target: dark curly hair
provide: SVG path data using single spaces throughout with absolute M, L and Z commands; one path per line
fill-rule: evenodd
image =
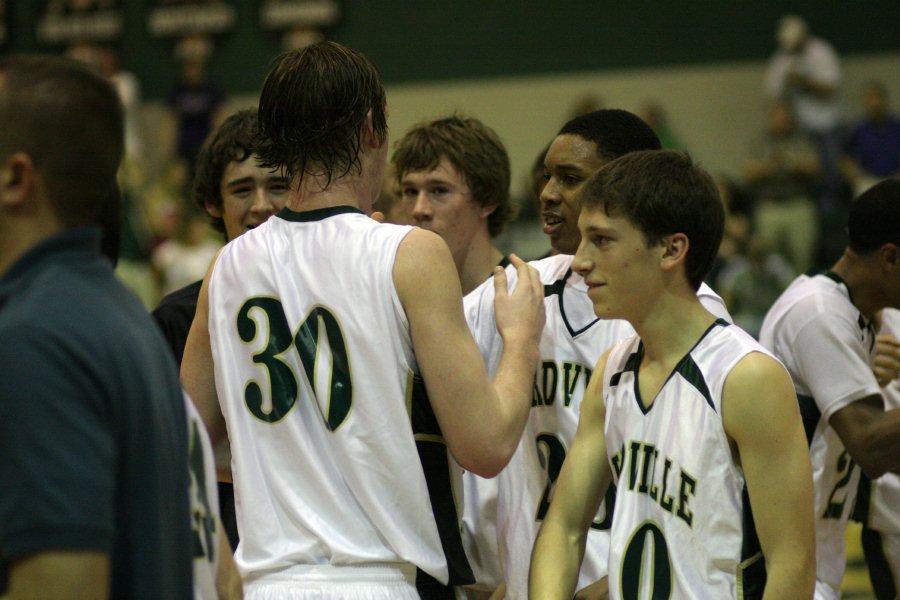
M 282 54 L 266 77 L 259 101 L 260 130 L 266 139 L 260 155 L 265 166 L 284 169 L 290 179 L 311 175 L 324 177 L 326 186 L 334 179 L 345 176 L 353 169 L 360 169 L 361 133 L 367 114 L 371 110 L 374 133 L 383 142 L 387 138 L 386 104 L 385 92 L 377 68 L 362 54 L 334 42 L 325 41 Z
M 195 205 L 205 212 L 207 203 L 223 209 L 223 199 L 221 193 L 221 185 L 225 170 L 231 162 L 242 162 L 252 155 L 260 155 L 263 139 L 260 134 L 256 109 L 245 109 L 232 114 L 214 131 L 206 139 L 198 155 L 193 184 L 193 198 Z M 225 233 L 223 217 L 210 217 L 214 230 Z

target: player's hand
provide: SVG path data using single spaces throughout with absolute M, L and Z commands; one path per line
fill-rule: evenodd
M 879 335 L 876 339 L 876 355 L 873 369 L 878 383 L 881 387 L 885 387 L 900 376 L 900 341 L 890 335 Z
M 504 269 L 496 266 L 493 279 L 495 291 L 495 317 L 498 330 L 505 344 L 533 344 L 536 350 L 545 321 L 544 292 L 538 271 L 515 255 L 510 255 L 510 261 L 516 269 L 517 279 L 513 291 L 509 293 L 506 273 Z
M 574 600 L 607 600 L 609 595 L 608 590 L 608 581 L 607 577 L 603 577 L 603 578 L 578 591 L 574 596 Z
M 370 216 L 371 216 L 371 218 L 379 223 L 384 223 L 385 221 L 385 216 L 383 212 L 378 211 L 374 211 Z

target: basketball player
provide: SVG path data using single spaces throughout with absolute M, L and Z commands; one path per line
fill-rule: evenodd
M 265 221 L 284 206 L 288 195 L 288 182 L 284 175 L 276 170 L 260 167 L 258 151 L 262 143 L 258 130 L 257 110 L 245 109 L 230 115 L 205 141 L 197 157 L 193 186 L 194 204 L 209 214 L 214 229 L 223 234 L 226 242 L 236 238 Z M 195 313 L 202 281 L 197 281 L 164 297 L 151 314 L 163 333 L 179 365 L 182 360 L 186 341 Z M 234 496 L 226 441 L 217 448 L 220 465 L 218 471 L 220 482 L 218 488 L 220 515 L 233 551 L 237 547 L 239 536 L 235 519 Z
M 539 270 L 545 289 L 546 323 L 540 346 L 540 363 L 526 434 L 510 465 L 493 481 L 467 475 L 465 524 L 472 549 L 469 556 L 478 556 L 479 582 L 492 587 L 505 580 L 507 598 L 514 599 L 527 597 L 528 566 L 533 543 L 552 496 L 555 481 L 575 434 L 583 394 L 595 364 L 606 349 L 635 332 L 625 320 L 597 320 L 582 277 L 571 269 L 572 257 L 581 238 L 576 225 L 579 210 L 576 196 L 586 180 L 608 161 L 633 151 L 660 148 L 659 141 L 652 129 L 632 112 L 616 109 L 603 109 L 577 117 L 565 124 L 546 152 L 545 181 L 541 196 L 542 212 L 552 246 L 560 254 L 529 263 Z M 580 599 L 604 594 L 614 489 L 609 489 L 609 501 L 602 504 L 590 530 L 578 585 Z M 484 285 L 465 297 L 467 319 L 489 367 L 496 364 L 502 344 L 493 321 L 493 287 Z M 698 292 L 702 302 L 716 315 L 730 320 L 722 300 L 704 284 Z
M 488 280 L 495 266 L 509 267 L 509 260 L 493 242 L 514 215 L 515 209 L 510 197 L 510 165 L 507 152 L 496 133 L 478 119 L 455 115 L 417 124 L 396 142 L 391 164 L 403 214 L 408 215 L 411 223 L 440 235 L 447 244 L 453 257 L 464 295 Z M 484 558 L 481 548 L 471 544 L 471 536 L 465 536 L 467 555 L 477 581 L 481 582 L 488 578 L 482 566 L 483 562 L 497 563 L 496 555 Z M 481 523 L 478 535 L 496 539 L 493 522 Z M 477 477 L 468 471 L 463 474 L 464 486 L 468 489 L 467 479 Z M 484 480 L 484 486 L 491 486 L 494 480 Z M 474 494 L 468 501 L 478 501 L 478 496 Z M 489 494 L 491 503 L 496 494 Z
M 529 593 L 532 598 L 572 598 L 588 530 L 611 479 L 618 489 L 610 539 L 609 588 L 611 597 L 735 598 L 760 596 L 763 584 L 768 598 L 803 598 L 812 594 L 813 533 L 811 477 L 800 418 L 787 372 L 747 334 L 713 315 L 698 301 L 697 290 L 716 256 L 725 216 L 713 180 L 686 156 L 669 150 L 631 153 L 606 165 L 583 187 L 578 224 L 582 239 L 572 267 L 583 276 L 596 315 L 604 319 L 625 318 L 638 334 L 617 344 L 599 360 L 584 398 L 577 433 L 557 483 L 557 489 L 534 548 Z
M 504 270 L 496 273 L 498 325 L 507 347 L 492 385 L 463 318 L 458 279 L 448 248 L 438 235 L 414 227 L 379 224 L 365 215 L 380 192 L 387 150 L 384 90 L 375 66 L 360 54 L 333 42 L 322 42 L 282 55 L 266 79 L 260 99 L 260 125 L 272 144 L 263 154 L 268 163 L 283 166 L 292 179 L 291 197 L 281 213 L 227 245 L 205 279 L 186 349 L 182 377 L 214 439 L 222 438 L 227 423 L 242 540 L 235 555 L 249 597 L 418 598 L 417 583 L 432 597 L 447 597 L 439 586 L 471 583 L 472 577 L 461 544 L 449 466 L 450 454 L 463 467 L 488 476 L 498 473 L 515 450 L 527 416 L 543 313 L 540 281 L 524 262 L 511 256 L 521 282 L 507 295 Z M 415 441 L 430 443 L 429 462 L 438 468 L 425 472 Z
M 873 481 L 860 473 L 860 484 L 852 518 L 863 524 L 861 539 L 870 579 L 877 600 L 895 600 L 900 589 L 900 476 L 896 473 L 887 473 Z M 900 408 L 900 379 L 898 375 L 900 362 L 900 309 L 886 308 L 881 311 L 875 370 L 887 410 Z
M 848 222 L 849 245 L 830 271 L 812 277 L 800 275 L 772 306 L 763 322 L 760 341 L 784 363 L 793 379 L 804 421 L 815 478 L 816 555 L 817 561 L 816 599 L 839 599 L 845 564 L 844 540 L 847 522 L 856 494 L 860 469 L 871 479 L 900 468 L 900 410 L 884 411 L 884 400 L 873 370 L 876 345 L 873 322 L 876 312 L 885 307 L 900 307 L 900 180 L 887 180 L 866 191 L 852 204 Z
M 283 207 L 287 199 L 289 183 L 282 173 L 259 166 L 257 151 L 263 141 L 259 136 L 256 109 L 245 109 L 230 115 L 206 140 L 197 157 L 193 187 L 193 202 L 208 214 L 214 229 L 223 234 L 226 242 L 236 238 L 265 221 Z M 197 299 L 202 281 L 198 281 L 164 297 L 152 314 L 163 332 L 179 364 L 183 356 L 184 346 L 196 308 Z
M 459 275 L 463 296 L 488 279 L 496 265 L 506 267 L 510 262 L 492 241 L 516 214 L 509 195 L 510 165 L 506 150 L 496 133 L 477 119 L 458 116 L 452 116 L 415 125 L 397 142 L 392 159 L 393 170 L 397 177 L 405 213 L 412 216 L 412 224 L 439 234 L 448 245 Z

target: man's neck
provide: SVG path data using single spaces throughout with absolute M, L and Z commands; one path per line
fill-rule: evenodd
M 52 217 L 42 218 L 38 217 L 32 220 L 8 220 L 0 232 L 0 277 L 4 274 L 16 261 L 32 248 L 44 240 L 60 232 L 62 228 Z
M 659 295 L 651 310 L 645 313 L 645 317 L 631 323 L 644 345 L 644 363 L 651 362 L 664 365 L 671 368 L 696 345 L 700 338 L 715 320 L 715 316 L 708 312 L 702 305 L 693 291 L 680 290 L 678 293 L 664 292 Z
M 851 301 L 867 320 L 872 320 L 879 309 L 883 308 L 883 303 L 878 301 L 877 284 L 873 286 L 873 277 L 868 267 L 865 263 L 866 258 L 857 255 L 848 249 L 830 270 L 840 277 L 847 286 Z
M 289 209 L 301 212 L 337 206 L 353 206 L 370 214 L 372 201 L 370 185 L 365 181 L 359 178 L 345 177 L 332 180 L 326 187 L 322 188 L 324 181 L 320 178 L 305 176 L 298 189 L 293 192 L 286 204 Z
M 457 264 L 463 296 L 467 294 L 483 283 L 493 272 L 494 267 L 498 265 L 503 258 L 503 254 L 493 243 L 489 236 L 485 232 L 485 236 L 478 236 L 474 238 L 461 264 Z

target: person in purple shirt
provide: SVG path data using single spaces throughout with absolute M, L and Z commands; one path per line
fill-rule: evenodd
M 887 89 L 881 82 L 870 82 L 865 86 L 864 99 L 865 117 L 859 121 L 852 130 L 845 145 L 844 169 L 848 179 L 852 182 L 856 196 L 881 180 L 900 176 L 900 117 L 890 112 Z

